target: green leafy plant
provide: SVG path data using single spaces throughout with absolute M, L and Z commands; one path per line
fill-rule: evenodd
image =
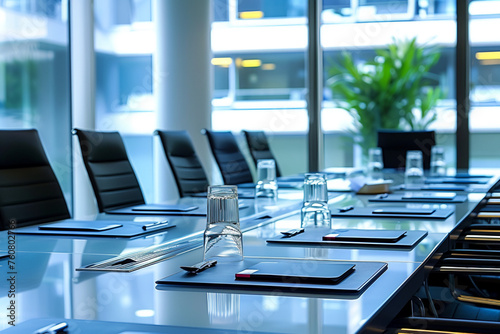
M 355 119 L 355 133 L 361 136 L 360 144 L 366 157 L 369 148 L 376 146 L 376 138 L 378 129 L 399 129 L 420 130 L 425 129 L 436 120 L 435 106 L 442 95 L 440 88 L 430 86 L 433 80 L 430 70 L 440 58 L 440 50 L 434 46 L 418 46 L 415 38 L 407 41 L 395 41 L 385 49 L 376 50 L 376 55 L 373 60 L 357 65 L 350 53 L 343 53 L 340 62 L 330 67 L 329 72 L 330 77 L 327 83 L 331 89 L 337 106 L 349 112 Z

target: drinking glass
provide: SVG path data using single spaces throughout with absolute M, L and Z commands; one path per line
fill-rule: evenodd
M 406 185 L 419 185 L 424 183 L 423 159 L 421 151 L 415 151 L 411 150 L 407 152 L 406 159 L 405 182 Z
M 376 180 L 383 179 L 383 165 L 382 152 L 381 148 L 377 147 L 378 148 L 371 148 L 369 149 L 368 166 L 368 177 L 373 180 Z
M 204 235 L 204 260 L 216 259 L 218 261 L 239 261 L 243 259 L 242 233 L 240 229 L 237 187 L 230 185 L 222 185 L 218 186 L 209 186 L 207 198 L 207 223 Z
M 430 174 L 430 176 L 436 177 L 445 176 L 446 174 L 446 164 L 444 152 L 444 148 L 441 146 L 433 146 L 431 150 Z
M 255 194 L 256 199 L 257 198 L 261 197 L 277 199 L 277 192 L 278 188 L 276 180 L 276 165 L 274 159 L 265 159 L 257 161 L 257 175 L 258 181 L 256 185 Z
M 319 227 L 321 226 L 330 227 L 331 223 L 331 213 L 328 204 L 328 191 L 326 178 L 324 174 L 316 173 L 309 174 L 305 174 L 304 185 L 304 190 L 303 205 L 301 211 L 301 227 L 312 226 Z

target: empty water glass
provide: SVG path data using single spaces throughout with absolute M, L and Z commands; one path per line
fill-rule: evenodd
M 377 147 L 378 148 L 371 148 L 369 149 L 368 166 L 368 177 L 371 179 L 376 180 L 383 179 L 383 165 L 382 152 L 381 148 Z
M 405 180 L 405 185 L 419 185 L 424 183 L 423 159 L 421 151 L 415 151 L 407 151 L 406 159 Z
M 277 198 L 277 192 L 278 188 L 276 178 L 276 162 L 272 159 L 257 160 L 257 175 L 258 181 L 256 185 L 255 194 L 256 198 L 262 197 L 269 198 Z
M 441 146 L 433 146 L 431 150 L 430 174 L 430 175 L 435 177 L 444 176 L 446 175 L 446 164 L 444 152 L 444 148 Z
M 242 231 L 240 230 L 237 186 L 220 185 L 222 186 L 209 186 L 207 200 L 207 223 L 204 235 L 204 260 L 216 259 L 218 261 L 238 261 L 243 259 Z
M 330 227 L 331 223 L 331 213 L 328 204 L 328 191 L 326 178 L 324 174 L 315 173 L 313 174 L 306 174 L 304 182 L 304 192 L 303 205 L 301 211 L 301 227 L 313 226 L 316 227 Z

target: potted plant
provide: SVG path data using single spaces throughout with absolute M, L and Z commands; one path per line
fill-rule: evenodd
M 359 143 L 363 150 L 363 156 L 366 157 L 369 147 L 376 147 L 377 133 L 378 129 L 397 129 L 420 130 L 426 129 L 436 118 L 435 107 L 442 94 L 440 87 L 431 87 L 432 75 L 429 71 L 436 64 L 440 57 L 440 50 L 434 46 L 418 46 L 415 38 L 407 41 L 395 41 L 386 48 L 377 50 L 374 59 L 361 64 L 356 64 L 350 53 L 343 53 L 340 62 L 330 67 L 329 71 L 330 77 L 327 83 L 331 90 L 337 106 L 349 112 L 354 117 L 354 132 L 361 136 Z

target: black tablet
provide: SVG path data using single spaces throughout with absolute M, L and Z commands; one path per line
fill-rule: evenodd
M 112 229 L 124 226 L 120 224 L 114 224 L 97 222 L 93 221 L 73 221 L 71 222 L 67 222 L 55 223 L 47 225 L 41 225 L 37 228 L 40 230 L 65 231 L 76 231 L 99 232 L 106 231 Z
M 456 199 L 455 198 L 457 193 L 447 192 L 408 192 L 410 193 L 406 193 L 400 198 L 405 199 L 426 200 L 443 200 L 443 201 Z
M 151 205 L 144 204 L 146 205 L 141 205 L 135 206 L 131 209 L 132 211 L 141 212 L 187 212 L 192 211 L 199 208 L 197 206 L 177 205 L 165 205 L 149 204 Z
M 436 211 L 433 209 L 424 209 L 416 208 L 418 209 L 406 208 L 392 208 L 388 209 L 375 209 L 371 212 L 374 214 L 392 214 L 397 215 L 401 214 L 408 215 L 430 215 L 434 213 Z
M 297 283 L 336 284 L 340 282 L 354 271 L 355 265 L 353 264 L 325 263 L 315 263 L 310 265 L 304 264 L 296 264 L 292 265 L 286 262 L 260 262 L 235 274 L 235 278 L 239 280 L 274 281 L 278 282 Z
M 322 240 L 327 241 L 355 241 L 378 242 L 388 242 L 386 243 L 396 242 L 402 238 L 407 234 L 407 231 L 399 230 L 378 230 L 356 229 L 340 229 L 336 230 L 332 230 L 331 233 L 327 234 L 322 237 Z

